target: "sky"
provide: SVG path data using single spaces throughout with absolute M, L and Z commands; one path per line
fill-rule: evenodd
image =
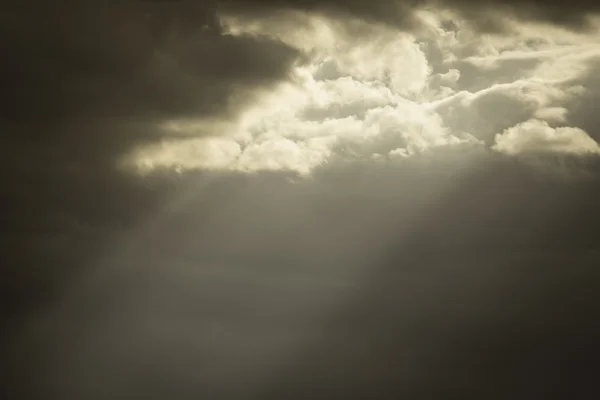
M 236 0 L 58 1 L 24 0 L 0 7 L 0 173 L 2 177 L 2 352 L 0 397 L 15 399 L 358 399 L 538 399 L 594 398 L 600 331 L 600 207 L 600 117 L 595 109 L 600 96 L 600 3 L 588 1 L 444 0 Z

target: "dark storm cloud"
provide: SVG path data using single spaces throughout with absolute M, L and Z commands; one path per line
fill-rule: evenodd
M 297 55 L 295 51 L 275 42 L 251 38 L 225 36 L 220 34 L 218 25 L 204 23 L 211 21 L 210 8 L 196 6 L 190 2 L 152 3 L 127 3 L 118 6 L 88 2 L 60 7 L 41 5 L 30 10 L 11 10 L 4 15 L 2 83 L 3 120 L 17 122 L 36 120 L 51 122 L 76 119 L 126 118 L 131 119 L 158 119 L 209 115 L 230 112 L 237 104 L 230 98 L 237 93 L 284 78 L 290 65 Z
M 267 0 L 263 1 L 251 0 L 225 0 L 219 3 L 226 9 L 241 10 L 245 12 L 252 12 L 269 11 L 277 9 L 289 9 L 345 16 L 349 16 L 402 26 L 406 28 L 413 28 L 418 25 L 414 17 L 414 11 L 419 8 L 441 7 L 459 12 L 462 16 L 475 22 L 481 30 L 499 29 L 504 25 L 498 18 L 503 15 L 523 20 L 536 21 L 544 21 L 568 26 L 579 29 L 586 27 L 590 16 L 598 14 L 600 10 L 600 6 L 593 2 L 586 0 L 578 0 L 571 2 L 565 2 L 558 0 L 545 1 L 531 0 L 486 0 L 482 1 L 464 0 L 409 0 L 389 1 L 381 0 L 365 2 L 358 0 Z

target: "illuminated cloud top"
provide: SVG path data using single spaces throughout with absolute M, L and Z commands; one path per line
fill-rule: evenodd
M 411 30 L 381 21 L 346 18 L 336 14 L 288 9 L 271 13 L 237 14 L 233 11 L 219 15 L 225 37 L 272 41 L 291 49 L 299 56 L 290 66 L 289 77 L 279 84 L 256 92 L 255 99 L 239 110 L 237 117 L 219 120 L 189 117 L 166 120 L 162 125 L 163 141 L 136 148 L 123 162 L 145 173 L 158 168 L 248 171 L 289 170 L 305 175 L 317 168 L 341 159 L 388 160 L 410 157 L 440 147 L 471 149 L 475 147 L 512 156 L 527 154 L 590 155 L 598 153 L 597 134 L 585 110 L 599 89 L 594 86 L 595 70 L 600 53 L 599 34 L 595 24 L 585 31 L 572 31 L 544 20 L 523 22 L 506 19 L 504 31 L 483 34 L 473 20 L 460 19 L 460 13 L 423 8 L 413 11 Z

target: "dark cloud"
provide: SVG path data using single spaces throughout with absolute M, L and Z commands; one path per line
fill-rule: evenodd
M 466 17 L 480 22 L 479 27 L 487 30 L 485 24 L 492 25 L 496 24 L 495 15 L 505 13 L 517 19 L 548 22 L 580 29 L 586 29 L 590 16 L 596 16 L 600 10 L 600 5 L 584 0 L 577 0 L 568 4 L 557 0 L 544 1 L 532 0 L 519 1 L 515 0 L 486 0 L 482 1 L 462 0 L 443 0 L 438 2 L 458 10 Z
M 543 2 L 536 0 L 487 0 L 483 1 L 463 0 L 423 0 L 375 1 L 365 2 L 358 0 L 267 0 L 263 1 L 249 0 L 225 0 L 219 3 L 225 9 L 253 13 L 269 11 L 276 9 L 288 9 L 337 15 L 372 20 L 411 29 L 419 26 L 414 14 L 415 9 L 441 7 L 456 11 L 462 16 L 474 22 L 480 30 L 494 30 L 503 29 L 504 23 L 499 18 L 508 17 L 520 20 L 541 21 L 553 23 L 579 29 L 585 29 L 588 25 L 590 16 L 597 15 L 600 10 L 600 6 L 586 0 L 579 0 L 567 3 L 557 0 Z
M 413 11 L 418 2 L 414 1 L 379 1 L 367 3 L 356 0 L 346 0 L 342 1 L 330 0 L 313 1 L 309 0 L 268 0 L 264 2 L 252 0 L 226 0 L 218 3 L 222 10 L 245 13 L 249 15 L 276 10 L 296 10 L 321 14 L 370 20 L 370 21 L 387 23 L 408 28 L 417 27 Z
M 204 20 L 210 20 L 209 9 L 184 2 L 174 2 L 157 10 L 152 3 L 127 3 L 118 6 L 88 3 L 61 7 L 38 6 L 31 11 L 16 10 L 13 15 L 7 13 L 3 36 L 4 62 L 2 67 L 3 105 L 2 116 L 5 121 L 19 122 L 32 120 L 54 122 L 58 120 L 126 118 L 132 120 L 158 119 L 210 115 L 235 111 L 236 102 L 233 98 L 237 93 L 284 78 L 297 53 L 284 45 L 264 39 L 225 36 L 220 34 L 218 25 L 203 25 Z

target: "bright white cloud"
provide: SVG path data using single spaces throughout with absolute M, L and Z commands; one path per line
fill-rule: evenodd
M 505 130 L 503 133 L 496 135 L 495 141 L 494 150 L 510 155 L 527 154 L 543 154 L 548 153 L 571 154 L 596 154 L 600 153 L 600 147 L 586 132 L 581 129 L 572 127 L 561 127 L 553 128 L 547 122 L 534 119 L 532 119 Z
M 334 136 L 326 137 L 314 138 L 303 141 L 294 141 L 284 138 L 273 138 L 260 143 L 254 143 L 249 145 L 243 152 L 237 162 L 233 165 L 234 169 L 245 171 L 278 170 L 292 170 L 304 175 L 308 175 L 313 168 L 324 163 L 332 153 L 331 147 L 337 138 Z
M 189 169 L 228 169 L 241 153 L 241 148 L 239 144 L 229 139 L 211 138 L 203 138 L 201 139 L 191 139 L 168 141 L 139 149 L 132 154 L 128 155 L 124 161 L 124 166 L 132 166 L 140 172 L 146 173 L 159 168 L 167 168 L 179 171 Z

